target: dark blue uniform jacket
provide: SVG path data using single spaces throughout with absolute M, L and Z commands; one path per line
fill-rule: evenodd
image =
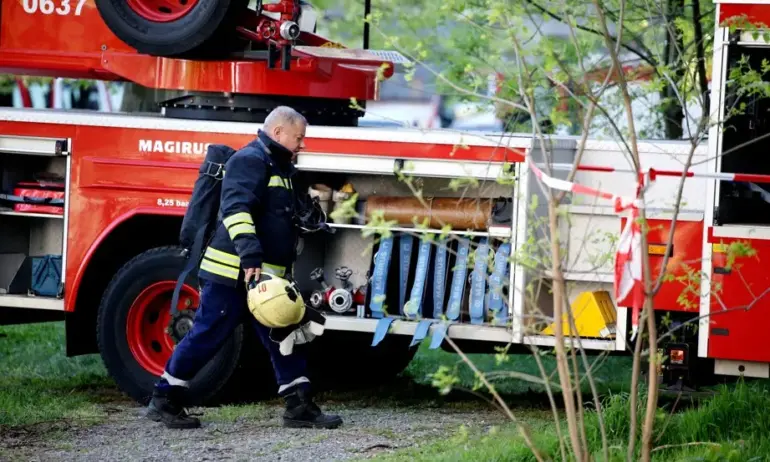
M 225 165 L 219 216 L 216 232 L 205 252 L 200 266 L 199 277 L 235 287 L 243 280 L 243 268 L 260 268 L 264 271 L 284 277 L 290 269 L 296 256 L 297 230 L 293 222 L 298 199 L 293 190 L 293 178 L 297 171 L 291 162 L 291 152 L 273 140 L 260 130 L 257 138 L 234 154 Z

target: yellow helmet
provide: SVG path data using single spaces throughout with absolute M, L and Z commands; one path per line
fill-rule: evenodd
M 247 296 L 248 307 L 253 316 L 264 326 L 272 328 L 280 328 L 299 323 L 305 314 L 305 303 L 296 285 L 282 278 L 263 273 L 258 282 L 252 281 L 249 285 Z

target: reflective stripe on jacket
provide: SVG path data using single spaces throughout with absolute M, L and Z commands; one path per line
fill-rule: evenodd
M 295 200 L 292 178 L 297 171 L 290 161 L 291 153 L 276 143 L 260 130 L 257 138 L 231 156 L 225 166 L 219 217 L 215 234 L 204 253 L 199 270 L 199 277 L 235 287 L 243 278 L 243 268 L 260 268 L 264 271 L 281 276 L 293 265 L 296 254 L 297 230 L 294 224 Z

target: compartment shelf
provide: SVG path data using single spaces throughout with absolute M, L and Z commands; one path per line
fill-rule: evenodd
M 505 326 L 479 325 L 462 323 L 452 323 L 448 329 L 446 336 L 453 339 L 478 340 L 490 342 L 507 343 L 513 342 L 513 335 L 511 329 Z M 325 327 L 329 330 L 342 330 L 369 333 L 374 333 L 379 319 L 352 317 L 325 313 L 326 319 Z M 388 335 L 404 335 L 413 336 L 420 320 L 413 320 L 395 319 L 390 326 Z M 590 339 L 583 338 L 580 342 L 582 347 L 588 350 L 605 350 L 610 351 L 615 349 L 615 340 Z M 555 346 L 555 337 L 539 335 L 525 335 L 521 343 L 526 345 Z M 427 337 L 434 334 L 441 321 L 437 320 L 436 324 L 431 325 Z M 565 344 L 577 347 L 577 343 L 573 337 L 565 337 Z
M 20 212 L 16 212 L 12 210 L 0 210 L 0 215 L 7 216 L 27 217 L 32 218 L 62 219 L 65 217 L 62 215 L 50 214 L 38 213 Z
M 564 342 L 566 346 L 577 348 L 578 346 L 582 346 L 585 350 L 605 350 L 610 351 L 615 350 L 616 342 L 615 338 L 606 340 L 593 338 L 581 338 L 579 345 L 574 337 L 566 336 Z M 542 335 L 524 335 L 523 338 L 522 343 L 527 345 L 544 346 L 555 346 L 556 341 L 554 336 Z
M 0 307 L 11 308 L 41 309 L 63 311 L 64 309 L 64 300 L 52 297 L 34 296 L 14 294 L 0 294 Z
M 479 340 L 504 343 L 512 342 L 513 338 L 511 330 L 504 326 L 478 325 L 467 323 L 452 323 L 447 332 L 447 336 L 454 339 Z M 379 319 L 361 318 L 325 313 L 326 318 L 325 327 L 330 330 L 341 330 L 374 333 Z M 418 321 L 395 319 L 388 330 L 389 335 L 414 335 Z M 432 336 L 439 324 L 433 324 L 428 331 Z

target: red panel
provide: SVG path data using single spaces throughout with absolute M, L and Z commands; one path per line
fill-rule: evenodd
M 135 51 L 115 36 L 102 20 L 93 0 L 71 0 L 67 2 L 60 0 L 15 0 L 2 2 L 2 27 L 0 33 L 0 50 L 23 50 L 27 52 L 39 51 L 47 53 L 68 54 L 74 56 L 85 54 L 99 54 L 103 47 L 111 50 L 131 52 Z M 49 4 L 55 6 L 53 12 L 48 11 Z
M 653 301 L 655 310 L 698 312 L 699 304 L 697 293 L 698 287 L 693 285 L 692 278 L 696 278 L 701 264 L 703 222 L 677 221 L 673 239 L 672 256 L 668 259 L 666 267 L 666 274 L 674 276 L 674 281 L 664 281 L 661 286 Z M 650 219 L 648 223 L 648 245 L 658 247 L 665 246 L 668 241 L 672 220 Z M 649 259 L 653 281 L 656 280 L 661 273 L 664 256 L 650 254 Z M 631 298 L 618 301 L 618 306 L 631 306 Z M 627 218 L 621 218 L 621 230 L 625 223 Z M 696 275 L 688 276 L 694 271 Z
M 102 66 L 115 75 L 150 88 L 220 92 L 247 93 L 336 98 L 344 99 L 353 97 L 363 100 L 377 99 L 377 73 L 382 61 L 372 63 L 326 58 L 309 57 L 295 50 L 291 70 L 285 71 L 279 68 L 268 69 L 266 61 L 242 60 L 210 61 L 193 61 L 163 58 L 135 54 L 104 52 Z M 384 74 L 387 79 L 393 74 L 391 66 Z
M 719 18 L 720 24 L 724 21 L 732 17 L 745 15 L 750 23 L 760 26 L 770 26 L 770 5 L 766 4 L 725 4 L 723 3 L 719 5 Z
M 712 292 L 717 291 L 716 296 L 712 295 L 710 302 L 710 318 L 708 356 L 719 359 L 729 359 L 751 361 L 770 361 L 770 343 L 768 343 L 766 330 L 770 316 L 770 274 L 767 270 L 767 259 L 770 254 L 770 241 L 750 240 L 749 244 L 757 253 L 754 257 L 737 257 L 730 274 L 718 274 L 712 270 Z M 713 268 L 725 268 L 727 253 L 714 252 L 712 259 Z M 720 242 L 727 244 L 736 240 L 717 238 Z
M 135 51 L 111 33 L 101 18 L 93 0 L 71 0 L 67 2 L 60 0 L 16 0 L 1 2 L 0 19 L 2 23 L 0 29 L 0 72 L 33 75 L 46 75 L 68 77 L 99 78 L 109 78 L 99 74 L 102 48 L 126 52 Z M 49 13 L 48 5 L 54 5 L 53 13 Z
M 254 138 L 250 135 L 164 130 L 114 128 L 108 127 L 85 127 L 78 127 L 77 152 L 82 155 L 83 146 L 93 146 L 100 157 L 105 157 L 104 148 L 111 151 L 109 157 L 118 161 L 136 160 L 143 161 L 156 160 L 162 162 L 191 163 L 190 168 L 196 168 L 202 159 L 206 144 L 211 143 L 221 143 L 236 147 L 243 146 Z M 497 146 L 473 146 L 470 141 L 467 149 L 444 144 L 386 141 L 372 141 L 351 139 L 317 138 L 309 138 L 305 139 L 306 149 L 301 155 L 310 155 L 314 153 L 393 157 L 415 159 L 430 159 L 460 161 L 507 162 L 523 162 L 523 149 L 510 149 Z M 38 124 L 34 130 L 38 134 L 45 133 L 44 124 Z M 92 137 L 85 136 L 85 133 L 93 133 Z

